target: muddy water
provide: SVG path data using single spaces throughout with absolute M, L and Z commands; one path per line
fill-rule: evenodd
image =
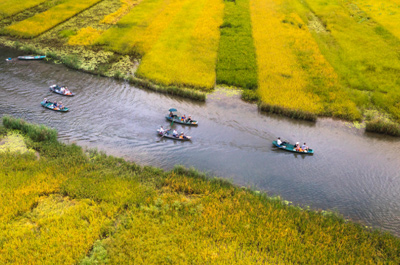
M 21 61 L 5 62 L 5 58 L 20 55 L 15 51 L 2 48 L 0 52 L 0 116 L 8 114 L 25 119 L 30 122 L 45 124 L 58 130 L 61 140 L 105 151 L 108 154 L 123 157 L 143 165 L 150 165 L 170 169 L 177 163 L 229 179 L 235 183 L 266 191 L 272 195 L 280 195 L 285 199 L 297 204 L 308 205 L 317 209 L 337 210 L 347 218 L 361 222 L 366 225 L 384 229 L 400 236 L 400 139 L 365 133 L 345 123 L 328 119 L 320 119 L 316 124 L 257 113 L 256 106 L 242 102 L 236 91 L 218 90 L 209 96 L 205 104 L 168 96 L 136 88 L 126 83 L 70 70 L 62 66 L 34 61 L 29 62 Z M 164 117 L 171 106 L 201 122 L 197 128 L 172 125 L 179 131 L 184 131 L 193 137 L 193 142 L 176 142 L 166 139 L 160 140 L 155 131 L 159 125 L 169 126 Z M 272 148 L 271 143 L 278 135 L 292 142 L 303 141 L 316 150 L 314 156 L 297 155 Z M 71 110 L 67 113 L 58 113 L 42 108 L 39 103 L 44 97 L 62 102 Z M 48 87 L 54 83 L 67 85 L 77 96 L 69 98 L 50 93 Z

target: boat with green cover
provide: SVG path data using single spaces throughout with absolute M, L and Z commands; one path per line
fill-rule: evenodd
M 62 109 L 61 109 L 57 107 L 55 107 L 53 102 L 47 102 L 43 101 L 42 100 L 41 105 L 44 107 L 48 109 L 60 112 L 68 112 L 69 110 L 69 109 L 65 107 Z
M 310 155 L 314 154 L 314 150 L 312 149 L 308 149 L 308 151 L 296 151 L 295 146 L 291 144 L 287 143 L 283 143 L 282 145 L 278 145 L 277 142 L 278 141 L 273 141 L 272 144 L 280 149 L 282 149 L 291 152 L 301 154 L 310 154 Z
M 28 55 L 26 56 L 18 56 L 18 59 L 21 60 L 41 60 L 47 57 L 45 56 L 47 55 L 40 55 L 36 56 L 32 55 Z

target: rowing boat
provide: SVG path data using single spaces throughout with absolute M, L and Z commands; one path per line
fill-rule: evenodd
M 67 94 L 64 89 L 64 92 L 61 91 L 61 88 L 67 88 L 63 86 L 53 85 L 51 86 L 50 87 L 50 91 L 51 91 L 58 94 L 65 96 L 72 96 L 76 95 L 68 90 Z
M 179 119 L 177 116 L 172 117 L 168 116 L 164 117 L 169 121 L 172 122 L 185 125 L 190 125 L 195 126 L 193 125 L 198 125 L 198 122 L 194 120 L 188 121 Z
M 191 136 L 186 136 L 186 134 L 183 138 L 172 136 L 174 135 L 170 134 L 170 131 L 164 131 L 164 133 L 160 132 L 159 128 L 158 130 L 157 128 L 157 134 L 162 137 L 165 138 L 176 140 L 183 141 L 189 141 L 191 140 Z
M 18 56 L 18 59 L 21 60 L 40 60 L 46 58 L 46 55 L 39 55 L 37 56 L 29 55 L 27 56 Z
M 69 111 L 69 109 L 65 107 L 63 109 L 55 108 L 54 109 L 54 104 L 51 102 L 46 102 L 42 101 L 41 104 L 44 107 L 48 109 L 60 112 L 65 112 Z
M 314 150 L 312 149 L 308 149 L 308 151 L 304 150 L 305 151 L 296 151 L 294 145 L 287 143 L 281 144 L 283 145 L 279 145 L 278 146 L 277 141 L 272 141 L 273 145 L 279 148 L 290 152 L 302 154 L 314 154 Z

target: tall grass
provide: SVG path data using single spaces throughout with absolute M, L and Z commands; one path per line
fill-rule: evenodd
M 166 85 L 181 85 L 209 90 L 213 88 L 215 84 L 215 69 L 219 39 L 219 27 L 222 23 L 223 7 L 223 2 L 219 0 L 201 0 L 199 1 L 189 0 L 163 33 L 150 51 L 144 56 L 137 72 L 138 76 L 144 77 Z
M 21 119 L 14 118 L 10 116 L 3 116 L 2 121 L 3 125 L 6 129 L 19 130 L 25 134 L 33 140 L 38 142 L 43 141 L 56 141 L 57 139 L 57 131 L 53 129 L 51 129 L 43 125 L 35 125 L 28 123 Z
M 36 14 L 35 16 L 14 24 L 5 28 L 5 33 L 10 35 L 15 36 L 22 38 L 30 38 L 35 37 L 52 28 L 57 25 L 81 12 L 97 3 L 102 0 L 89 0 L 85 1 L 73 0 L 64 0 L 58 5 L 53 7 L 42 13 Z
M 257 89 L 257 67 L 255 49 L 253 41 L 250 14 L 250 0 L 238 0 L 236 1 L 225 1 L 224 18 L 223 23 L 220 27 L 220 33 L 221 35 L 219 45 L 216 72 L 217 83 L 231 85 L 248 89 Z
M 400 136 L 400 125 L 397 123 L 392 122 L 387 120 L 379 119 L 374 119 L 374 120 L 366 122 L 366 131 L 368 132 L 372 132 L 389 135 L 394 136 Z
M 103 18 L 104 19 L 100 21 L 100 23 L 111 24 L 115 24 L 123 17 L 127 14 L 128 14 L 131 9 L 141 1 L 139 0 L 120 0 L 121 2 L 121 6 L 118 10 L 113 13 L 109 14 Z
M 344 220 L 338 216 L 287 205 L 284 201 L 245 189 L 241 189 L 226 181 L 208 176 L 195 170 L 178 167 L 168 172 L 150 167 L 141 167 L 132 163 L 94 151 L 85 152 L 75 145 L 67 145 L 54 142 L 33 142 L 33 146 L 40 154 L 40 160 L 31 155 L 0 153 L 0 264 L 132 264 L 254 264 L 265 263 L 306 264 L 311 261 L 317 264 L 399 264 L 400 239 L 378 231 L 371 230 Z
M 0 0 L 0 20 L 4 18 L 15 14 L 40 4 L 46 1 L 47 0 Z

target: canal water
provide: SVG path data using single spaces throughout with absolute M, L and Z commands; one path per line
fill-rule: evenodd
M 279 195 L 284 199 L 300 205 L 308 205 L 315 209 L 339 211 L 345 217 L 368 226 L 379 228 L 400 236 L 400 139 L 367 133 L 349 123 L 328 119 L 320 119 L 315 123 L 293 120 L 278 116 L 259 113 L 255 105 L 241 101 L 239 91 L 219 89 L 208 96 L 206 103 L 201 103 L 157 93 L 137 88 L 125 82 L 83 73 L 58 65 L 37 61 L 16 61 L 6 62 L 5 58 L 23 55 L 17 51 L 0 47 L 0 116 L 7 114 L 57 129 L 61 140 L 104 151 L 108 154 L 124 158 L 142 165 L 151 165 L 169 170 L 178 164 L 197 169 L 230 180 L 236 184 L 267 192 L 271 195 Z M 190 115 L 199 122 L 199 127 L 191 127 L 174 124 L 173 128 L 192 136 L 192 142 L 177 142 L 157 137 L 156 130 L 161 124 L 166 128 L 170 125 L 164 117 L 172 106 L 183 114 Z M 275 149 L 271 143 L 278 136 L 291 142 L 305 142 L 316 151 L 313 156 L 299 155 Z M 51 100 L 61 101 L 71 110 L 67 113 L 59 113 L 45 109 L 39 104 L 45 97 Z M 66 85 L 77 95 L 70 98 L 51 93 L 48 87 L 53 84 Z

